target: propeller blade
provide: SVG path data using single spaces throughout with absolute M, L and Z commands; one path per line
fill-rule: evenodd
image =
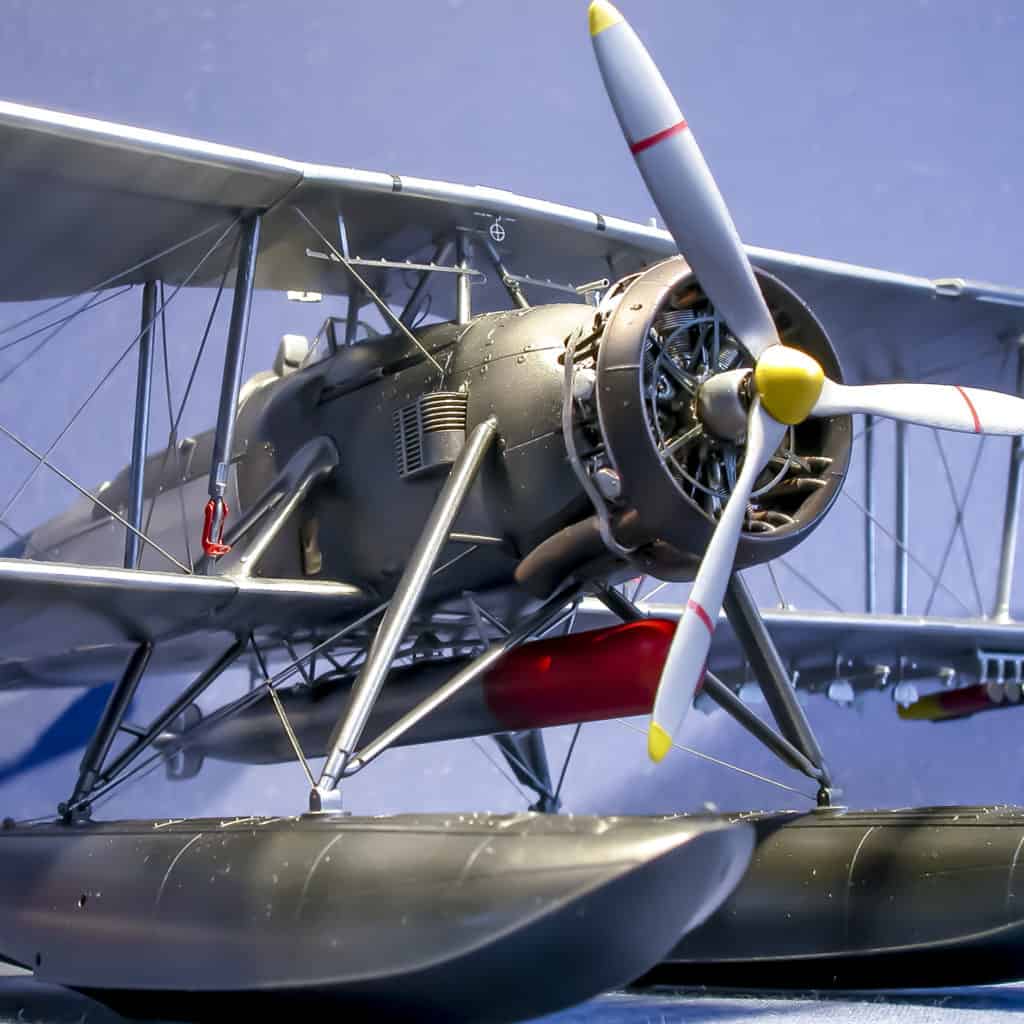
M 653 761 L 658 762 L 666 755 L 686 716 L 703 675 L 713 633 L 731 573 L 749 499 L 757 477 L 779 445 L 787 428 L 766 412 L 756 397 L 749 412 L 746 450 L 741 471 L 706 550 L 685 610 L 679 621 L 662 671 L 649 729 L 648 752 Z
M 854 413 L 872 414 L 914 424 L 942 429 L 980 434 L 1007 435 L 1024 434 L 1024 399 L 992 390 L 946 385 L 906 383 L 848 386 L 825 380 L 818 398 L 811 411 L 812 416 L 827 416 Z
M 693 269 L 705 293 L 736 336 L 755 359 L 767 348 L 778 343 L 777 331 L 761 293 L 731 216 L 682 113 L 647 50 L 616 8 L 605 0 L 592 0 L 589 13 L 591 35 L 597 61 L 608 94 L 645 183 L 671 235 Z

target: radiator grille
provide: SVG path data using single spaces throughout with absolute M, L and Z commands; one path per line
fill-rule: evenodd
M 468 396 L 457 392 L 435 392 L 421 396 L 415 401 L 394 412 L 395 452 L 397 470 L 402 477 L 408 477 L 444 465 L 450 465 L 457 456 L 465 440 L 467 420 Z

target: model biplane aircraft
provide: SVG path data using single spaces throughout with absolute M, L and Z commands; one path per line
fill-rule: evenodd
M 625 138 L 668 231 L 481 187 L 314 165 L 8 103 L 0 104 L 0 191 L 6 247 L 0 298 L 37 305 L 0 335 L 3 345 L 38 345 L 119 288 L 141 285 L 141 324 L 121 358 L 138 362 L 130 464 L 98 490 L 80 482 L 4 423 L 0 433 L 81 495 L 69 511 L 13 539 L 0 561 L 0 686 L 99 685 L 117 677 L 65 801 L 48 823 L 7 822 L 0 836 L 0 956 L 134 1014 L 200 1018 L 227 1006 L 340 1001 L 447 1019 L 514 1020 L 556 1009 L 643 975 L 814 985 L 1016 978 L 1024 924 L 1014 896 L 1024 820 L 1008 809 L 853 813 L 835 807 L 833 777 L 793 687 L 797 663 L 802 688 L 885 689 L 892 662 L 926 677 L 952 665 L 964 685 L 904 704 L 909 717 L 948 717 L 1019 699 L 1024 636 L 1006 614 L 989 619 L 759 610 L 740 571 L 782 556 L 816 529 L 845 483 L 856 414 L 975 434 L 1024 435 L 1024 402 L 978 362 L 958 378 L 945 367 L 965 345 L 1008 347 L 1024 333 L 1024 293 L 953 280 L 929 281 L 743 246 L 691 130 L 637 36 L 610 3 L 593 0 L 589 25 L 599 68 Z M 560 816 L 539 730 L 554 725 L 649 714 L 649 757 L 664 759 L 697 695 L 716 703 L 819 791 L 813 814 L 613 818 Z M 518 778 L 538 795 L 532 814 L 356 818 L 343 813 L 344 782 L 397 744 L 494 734 Z M 209 757 L 251 763 L 297 759 L 309 775 L 308 813 L 290 818 L 95 822 L 92 805 L 152 762 L 187 778 Z M 150 412 L 159 321 L 182 288 L 232 293 L 215 427 L 151 451 Z M 287 334 L 273 368 L 243 382 L 243 358 L 258 289 L 343 300 L 314 340 Z M 196 702 L 231 665 L 254 657 L 259 685 L 208 714 Z M 177 695 L 144 727 L 125 715 L 144 678 L 175 678 Z M 684 607 L 657 614 L 626 582 L 642 577 L 693 584 Z M 1016 440 L 998 601 L 1007 612 L 1021 478 Z M 772 728 L 736 695 L 750 671 L 777 724 Z

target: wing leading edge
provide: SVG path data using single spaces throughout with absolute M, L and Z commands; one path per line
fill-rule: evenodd
M 120 285 L 153 278 L 204 285 L 220 280 L 229 246 L 194 270 L 221 226 L 240 215 L 265 212 L 257 279 L 258 288 L 347 293 L 350 282 L 297 210 L 346 254 L 377 260 L 428 260 L 440 242 L 466 232 L 495 247 L 511 274 L 529 279 L 523 284 L 532 303 L 571 299 L 574 286 L 605 277 L 614 279 L 676 252 L 667 232 L 603 214 L 521 196 L 497 189 L 299 162 L 197 140 L 0 101 L 0 215 L 4 219 L 7 259 L 0 262 L 0 301 L 31 300 L 79 293 L 115 277 Z M 943 380 L 947 365 L 963 362 L 965 346 L 973 355 L 965 383 L 983 387 L 997 376 L 1008 338 L 1024 333 L 1024 291 L 951 279 L 936 281 L 748 246 L 753 263 L 782 278 L 810 304 L 835 340 L 850 382 L 882 379 Z M 500 308 L 509 302 L 481 244 L 475 253 L 488 281 L 474 285 L 474 302 L 478 309 Z M 401 304 L 414 284 L 414 275 L 390 273 L 389 300 Z M 432 312 L 446 318 L 453 314 L 454 289 L 439 289 Z M 371 283 L 380 284 L 387 270 L 367 270 Z
M 186 665 L 207 663 L 217 647 L 216 634 L 239 637 L 272 629 L 310 628 L 341 620 L 371 606 L 371 598 L 360 589 L 344 583 L 191 575 L 0 558 L 0 635 L 5 639 L 0 656 L 0 687 L 44 685 L 82 685 L 107 681 L 119 674 L 130 651 L 141 642 L 152 641 L 171 652 L 171 670 L 180 671 Z

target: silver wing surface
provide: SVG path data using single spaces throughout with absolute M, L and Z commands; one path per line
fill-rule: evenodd
M 265 211 L 256 287 L 340 294 L 350 282 L 297 210 L 347 256 L 394 261 L 428 260 L 441 240 L 466 231 L 490 242 L 537 303 L 570 296 L 576 286 L 606 277 L 614 279 L 676 253 L 669 233 L 604 214 L 521 196 L 498 189 L 292 161 L 250 151 L 0 101 L 0 209 L 7 243 L 0 273 L 0 301 L 36 299 L 84 292 L 116 276 L 119 283 L 141 282 L 155 273 L 168 284 L 182 282 L 194 269 L 202 239 L 176 249 L 185 239 L 245 212 Z M 950 278 L 936 281 L 748 246 L 753 262 L 784 280 L 811 305 L 832 336 L 851 383 L 879 379 L 936 380 L 955 366 L 962 384 L 994 383 L 999 366 L 988 367 L 984 355 L 1001 356 L 1007 339 L 1024 329 L 1024 291 Z M 509 304 L 496 272 L 474 287 L 474 305 L 482 310 Z M 213 257 L 189 281 L 194 285 L 215 284 L 223 271 L 223 257 Z M 398 306 L 411 288 L 402 275 L 390 274 L 387 299 Z M 454 295 L 439 295 L 433 312 L 443 317 L 453 314 Z M 367 267 L 369 283 L 382 286 L 387 269 Z M 157 263 L 124 274 L 126 269 L 169 250 Z
M 300 580 L 270 580 L 202 576 L 0 558 L 0 633 L 3 637 L 3 653 L 0 659 L 0 684 L 10 687 L 68 685 L 77 686 L 105 682 L 118 675 L 132 650 L 145 641 L 160 645 L 168 673 L 206 664 L 215 652 L 229 645 L 234 637 L 270 623 L 282 633 L 322 625 L 369 607 L 369 598 L 357 588 L 341 583 Z
M 533 302 L 582 301 L 575 288 L 601 278 L 615 279 L 676 252 L 668 233 L 606 215 L 489 188 L 291 161 L 249 151 L 0 101 L 0 213 L 6 242 L 0 262 L 0 302 L 15 302 L 67 296 L 156 277 L 170 284 L 215 285 L 232 258 L 225 249 L 196 266 L 213 233 L 245 213 L 264 213 L 256 278 L 257 288 L 347 294 L 351 284 L 329 248 L 360 260 L 367 280 L 400 307 L 415 284 L 393 264 L 432 260 L 445 240 L 469 236 L 482 274 L 474 283 L 474 308 L 491 310 L 509 305 L 499 274 L 487 259 L 490 245 Z M 270 623 L 285 626 L 296 611 L 304 621 L 335 621 L 366 605 L 364 595 L 343 584 L 274 583 L 66 566 L 7 559 L 0 561 L 0 636 L 4 636 L 0 683 L 81 681 L 74 671 L 91 657 L 103 670 L 140 640 L 246 632 Z M 833 339 L 849 381 L 954 379 L 963 385 L 998 387 L 1010 344 L 1024 332 L 1024 291 L 951 279 L 935 281 L 752 247 L 752 262 L 782 279 L 811 305 Z M 443 318 L 454 315 L 454 289 L 438 289 L 432 313 Z M 769 624 L 798 633 L 813 624 L 806 615 L 784 616 Z M 812 632 L 827 649 L 833 625 L 816 623 Z

